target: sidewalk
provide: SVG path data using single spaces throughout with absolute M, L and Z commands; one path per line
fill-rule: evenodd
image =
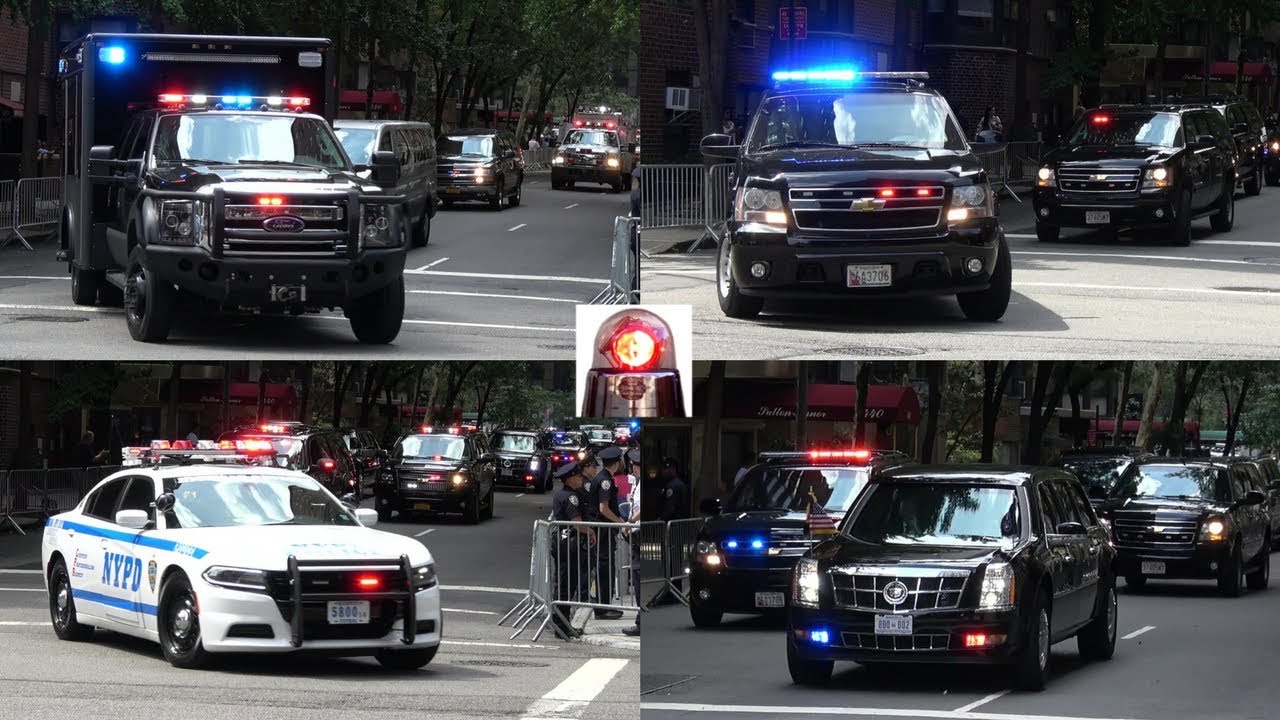
M 573 626 L 581 628 L 583 634 L 580 641 L 586 644 L 638 651 L 641 649 L 640 636 L 632 637 L 624 635 L 621 631 L 634 626 L 636 612 L 625 612 L 623 618 L 616 620 L 608 620 L 596 619 L 592 610 L 588 608 L 580 608 L 574 613 Z
M 34 522 L 29 518 L 19 518 L 18 521 L 27 535 L 20 535 L 6 524 L 6 529 L 0 531 L 0 569 L 40 569 L 40 553 L 43 530 L 43 525 Z

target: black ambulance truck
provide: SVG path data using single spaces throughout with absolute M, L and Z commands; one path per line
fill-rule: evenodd
M 297 314 L 342 308 L 361 343 L 390 343 L 397 335 L 403 319 L 406 223 L 402 198 L 385 194 L 378 186 L 394 186 L 398 168 L 394 152 L 374 153 L 370 181 L 355 174 L 370 168 L 352 165 L 330 127 L 337 108 L 335 64 L 328 39 L 94 33 L 70 44 L 60 56 L 59 69 L 65 96 L 64 206 L 61 223 L 75 304 L 123 301 L 130 334 L 137 340 L 157 343 L 166 339 L 181 296 L 202 300 L 226 312 Z

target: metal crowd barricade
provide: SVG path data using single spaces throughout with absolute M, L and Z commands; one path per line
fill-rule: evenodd
M 618 216 L 615 220 L 612 249 L 610 284 L 600 293 L 589 304 L 634 304 L 639 303 L 640 277 L 639 219 L 631 217 Z
M 551 574 L 550 549 L 550 525 L 548 521 L 539 520 L 535 521 L 531 544 L 531 558 L 529 592 L 498 621 L 498 626 L 503 626 L 509 619 L 516 628 L 510 639 L 515 639 L 535 620 L 540 620 L 535 636 L 539 636 L 551 620 L 549 603 Z
M 16 232 L 14 223 L 16 218 L 16 182 L 11 180 L 0 181 L 0 250 L 16 239 L 20 241 L 26 249 L 32 249 L 21 236 Z
M 640 523 L 637 540 L 640 544 L 640 586 L 637 590 L 637 600 L 641 611 L 647 611 L 652 603 L 666 592 L 668 580 L 667 576 L 666 545 L 667 523 L 663 521 L 646 521 Z M 660 585 L 651 595 L 645 591 L 645 586 Z
M 542 171 L 549 170 L 553 159 L 557 152 L 556 148 L 535 148 L 523 150 L 526 171 Z
M 657 165 L 642 165 L 641 174 L 642 188 L 641 227 L 647 229 L 700 226 L 705 224 L 706 214 L 703 196 L 705 166 L 700 164 Z
M 62 192 L 62 178 L 27 178 L 18 180 L 15 192 L 14 233 L 17 239 L 26 250 L 33 250 L 23 232 L 32 235 L 53 235 L 57 233 L 59 224 Z
M 665 589 L 682 603 L 688 606 L 688 598 L 682 586 L 690 574 L 690 556 L 698 534 L 705 523 L 703 517 L 668 521 L 664 540 L 665 558 Z

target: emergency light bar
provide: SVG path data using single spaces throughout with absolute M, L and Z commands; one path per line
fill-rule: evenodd
M 229 94 L 223 95 L 164 93 L 158 96 L 158 102 L 166 107 L 187 108 L 210 108 L 215 110 L 236 109 L 285 110 L 300 112 L 311 105 L 311 98 L 300 96 L 284 96 L 280 95 L 264 96 L 236 95 Z
M 595 339 L 595 360 L 587 376 L 583 415 L 587 417 L 648 416 L 685 417 L 684 405 L 671 330 L 665 321 L 649 310 L 633 309 L 618 313 L 601 325 Z
M 794 82 L 799 83 L 809 82 L 814 83 L 828 82 L 833 83 L 853 83 L 869 80 L 895 80 L 926 81 L 930 78 L 927 72 L 880 71 L 863 72 L 851 67 L 832 67 L 800 70 L 780 70 L 772 73 L 772 79 L 778 83 Z
M 277 55 L 221 54 L 184 53 L 166 52 L 147 52 L 142 55 L 144 60 L 155 62 L 225 63 L 254 64 L 281 64 L 281 58 Z

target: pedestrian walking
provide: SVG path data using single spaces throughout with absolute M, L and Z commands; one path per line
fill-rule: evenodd
M 983 142 L 988 142 L 992 143 L 999 142 L 1004 131 L 1003 124 L 1000 118 L 996 113 L 995 106 L 988 106 L 983 117 L 979 122 L 977 136 Z
M 592 519 L 597 522 L 623 524 L 618 503 L 618 491 L 614 476 L 622 465 L 623 450 L 615 446 L 606 448 L 597 454 L 602 468 L 592 480 L 588 491 L 590 508 L 593 514 Z M 614 558 L 616 530 L 608 529 L 598 533 L 596 547 L 597 566 L 596 571 L 596 603 L 602 605 L 612 604 L 614 573 Z M 618 619 L 622 617 L 622 611 L 597 608 L 594 616 L 599 619 Z
M 557 585 L 556 600 L 581 601 L 588 597 L 589 548 L 595 534 L 590 527 L 579 526 L 575 527 L 555 526 L 555 534 L 552 540 L 552 556 L 556 567 Z M 583 522 L 583 502 L 579 491 L 583 482 L 582 467 L 576 462 L 572 462 L 557 470 L 555 476 L 563 484 L 554 494 L 552 500 L 552 520 L 564 522 Z M 560 608 L 553 605 L 551 613 L 553 627 L 558 637 L 568 639 L 582 634 L 571 624 L 572 611 L 562 615 Z
M 743 453 L 741 464 L 734 477 L 732 485 L 729 489 L 730 494 L 735 491 L 751 468 L 754 466 L 756 458 L 755 453 L 748 451 Z

